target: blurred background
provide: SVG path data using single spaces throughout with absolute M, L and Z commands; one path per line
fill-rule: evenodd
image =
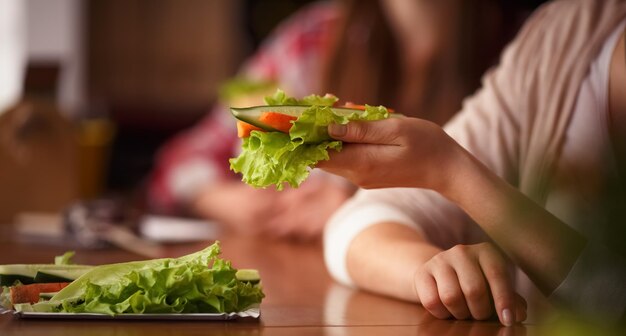
M 153 164 L 154 153 L 165 140 L 200 119 L 214 102 L 220 83 L 234 74 L 240 64 L 272 30 L 278 23 L 310 0 L 210 0 L 0 0 L 0 172 L 0 222 L 12 221 L 16 213 L 24 211 L 58 211 L 75 199 L 86 199 L 109 195 L 131 195 L 139 190 Z M 35 96 L 36 106 L 20 104 L 30 100 Z
M 51 227 L 66 231 L 68 221 L 74 224 L 73 214 L 81 218 L 100 218 L 102 223 L 136 221 L 134 212 L 145 213 L 149 179 L 155 168 L 157 152 L 167 141 L 207 116 L 217 101 L 220 87 L 237 73 L 244 61 L 254 54 L 279 23 L 314 1 L 302 0 L 0 0 L 0 224 L 17 223 L 20 229 L 34 225 L 36 234 Z M 443 123 L 460 108 L 462 99 L 478 87 L 481 74 L 497 61 L 501 48 L 510 40 L 529 13 L 544 1 L 466 0 L 447 0 L 439 2 L 404 0 L 359 1 L 336 0 L 348 9 L 331 34 L 329 47 L 324 39 L 310 39 L 326 32 L 294 19 L 290 25 L 303 31 L 303 42 L 290 41 L 304 59 L 298 61 L 302 72 L 293 73 L 281 60 L 281 48 L 273 57 L 288 81 L 299 84 L 303 75 L 320 81 L 318 87 L 357 101 L 401 105 L 399 110 L 426 113 L 418 116 Z M 334 60 L 316 74 L 309 74 L 305 42 L 330 49 Z M 395 8 L 384 1 L 420 6 L 412 19 L 399 10 L 389 20 L 381 8 Z M 318 1 L 317 7 L 305 15 L 339 18 L 338 12 Z M 418 51 L 419 61 L 407 63 L 402 51 L 409 40 Z M 403 35 L 392 30 L 402 26 L 418 28 L 416 34 Z M 188 148 L 200 147 L 192 135 L 185 140 Z M 320 223 L 310 236 L 318 237 L 324 218 L 320 217 Z M 290 32 L 285 28 L 280 35 L 289 37 Z M 77 210 L 72 204 L 88 204 Z M 228 174 L 226 159 L 220 161 Z M 217 221 L 226 222 L 222 217 L 214 216 Z M 318 192 L 320 199 L 329 198 Z M 257 224 L 257 217 L 249 227 Z

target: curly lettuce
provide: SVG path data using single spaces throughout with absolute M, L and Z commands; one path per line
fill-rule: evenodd
M 16 309 L 24 311 L 81 313 L 98 313 L 112 315 L 128 313 L 218 313 L 242 311 L 252 305 L 260 303 L 264 296 L 261 286 L 238 280 L 235 275 L 237 270 L 233 268 L 229 262 L 219 258 L 220 251 L 219 242 L 201 251 L 176 259 L 168 258 L 98 266 L 76 280 L 47 301 L 31 305 L 26 304 L 16 305 Z

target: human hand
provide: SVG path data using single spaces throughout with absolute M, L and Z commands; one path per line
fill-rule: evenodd
M 263 235 L 276 238 L 288 238 L 300 240 L 311 240 L 320 236 L 325 223 L 330 215 L 353 193 L 354 189 L 326 178 L 309 179 L 297 189 L 286 189 L 282 191 L 277 191 L 273 189 L 256 189 L 237 181 L 228 181 L 206 188 L 201 192 L 193 203 L 194 211 L 202 217 L 216 221 L 227 228 L 240 234 L 251 235 Z
M 298 240 L 311 240 L 320 237 L 325 224 L 338 207 L 354 193 L 355 187 L 331 179 L 327 177 L 313 177 L 307 180 L 298 189 L 288 188 L 280 192 L 277 199 L 277 214 L 269 220 L 265 228 L 268 235 L 278 237 L 286 237 Z
M 224 227 L 240 234 L 249 235 L 259 235 L 264 232 L 268 221 L 278 213 L 277 200 L 279 195 L 275 190 L 267 189 L 258 189 L 252 188 L 238 181 L 226 181 L 218 184 L 203 188 L 192 203 L 193 211 L 200 216 L 217 222 Z
M 463 149 L 437 125 L 431 122 L 414 118 L 391 118 L 386 120 L 363 122 L 351 122 L 346 125 L 329 125 L 329 134 L 334 138 L 346 142 L 341 152 L 330 152 L 330 160 L 318 162 L 317 167 L 346 178 L 363 188 L 414 187 L 433 189 L 441 192 L 454 176 L 453 170 Z
M 490 243 L 482 243 L 474 245 L 458 245 L 448 250 L 439 253 L 417 269 L 414 278 L 415 287 L 419 300 L 426 310 L 436 317 L 442 319 L 453 317 L 457 319 L 465 319 L 472 318 L 478 320 L 489 319 L 493 314 L 494 308 L 502 324 L 509 326 L 526 319 L 526 301 L 514 291 L 505 259 L 499 251 Z

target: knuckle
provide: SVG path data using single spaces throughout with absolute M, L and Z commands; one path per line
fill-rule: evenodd
M 435 296 L 431 295 L 429 295 L 424 298 L 422 298 L 421 302 L 424 308 L 431 312 L 440 310 L 440 303 L 439 299 Z
M 347 134 L 346 134 L 348 139 L 352 139 L 357 141 L 359 140 L 366 139 L 368 135 L 368 128 L 364 125 L 362 123 L 356 122 L 351 122 L 353 123 L 348 123 Z
M 402 120 L 393 118 L 395 119 L 389 119 L 387 127 L 391 134 L 404 134 L 403 131 L 405 124 Z
M 459 244 L 454 246 L 449 250 L 452 252 L 456 254 L 461 254 L 463 255 L 468 253 L 469 248 L 467 245 Z
M 440 295 L 441 301 L 447 306 L 455 306 L 460 304 L 464 301 L 463 300 L 462 296 L 458 292 L 451 290 L 447 290 L 449 291 L 443 291 Z
M 486 295 L 486 290 L 484 286 L 476 285 L 469 285 L 466 290 L 465 293 L 467 299 L 475 302 L 483 299 Z
M 509 277 L 508 270 L 504 267 L 492 267 L 484 270 L 486 276 L 493 281 L 506 282 L 507 286 L 508 285 Z

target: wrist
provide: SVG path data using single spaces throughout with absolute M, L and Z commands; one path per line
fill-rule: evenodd
M 450 139 L 452 143 L 448 148 L 446 155 L 440 167 L 437 171 L 438 176 L 438 180 L 434 190 L 453 202 L 458 204 L 462 199 L 464 195 L 468 191 L 469 183 L 477 178 L 480 162 L 470 153 L 452 139 Z

